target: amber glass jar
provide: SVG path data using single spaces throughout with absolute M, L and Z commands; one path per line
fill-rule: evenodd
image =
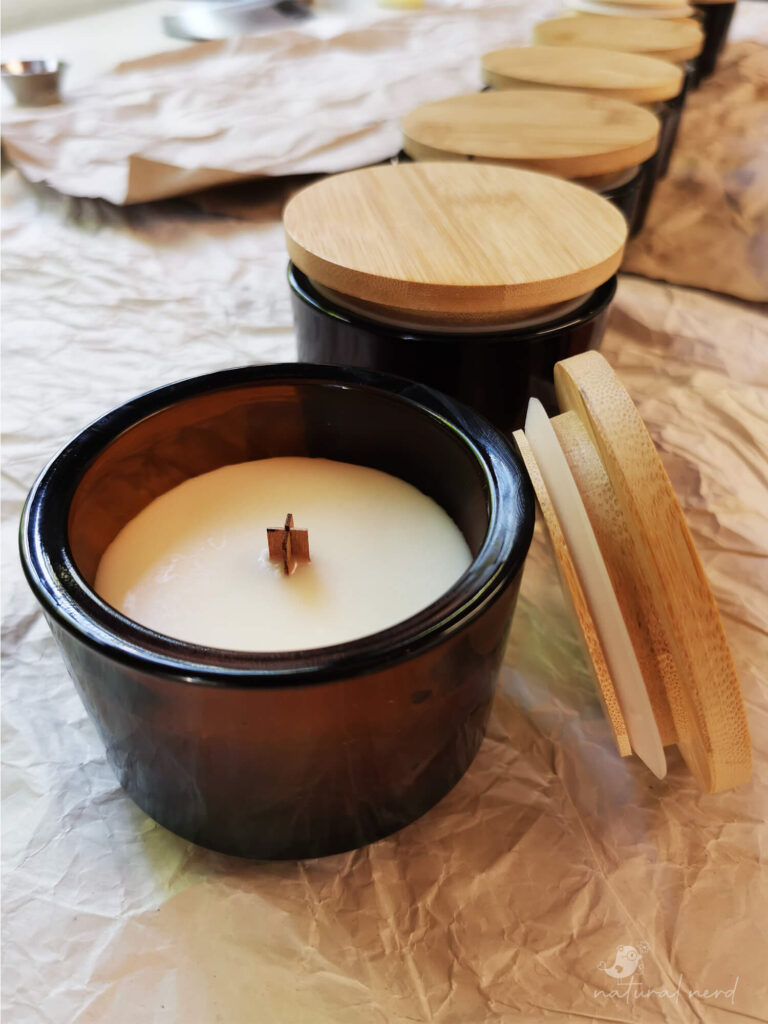
M 406 825 L 438 801 L 466 771 L 482 739 L 533 526 L 533 496 L 520 461 L 504 438 L 473 412 L 425 387 L 371 372 L 291 364 L 224 371 L 166 386 L 133 400 L 89 426 L 54 458 L 30 491 L 21 526 L 21 561 L 80 695 L 106 747 L 107 757 L 126 792 L 154 819 L 179 835 L 216 850 L 255 858 L 296 858 L 329 854 L 365 844 Z M 378 468 L 408 481 L 440 503 L 463 531 L 474 560 L 450 591 L 417 615 L 380 633 L 343 644 L 311 650 L 264 654 L 213 649 L 165 637 L 128 619 L 98 597 L 92 586 L 101 555 L 123 526 L 156 497 L 189 478 L 235 462 L 286 455 L 317 456 Z

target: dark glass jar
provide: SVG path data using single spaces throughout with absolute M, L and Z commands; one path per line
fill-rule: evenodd
M 726 3 L 694 3 L 705 34 L 704 47 L 696 62 L 696 80 L 700 81 L 714 73 L 718 58 L 724 47 L 736 5 L 734 1 Z
M 126 792 L 155 820 L 183 837 L 222 852 L 260 858 L 314 857 L 357 847 L 403 827 L 434 805 L 464 774 L 482 740 L 534 522 L 533 496 L 521 462 L 503 437 L 474 412 L 422 386 L 372 372 L 290 364 L 229 370 L 162 387 L 118 408 L 84 430 L 46 467 L 29 494 L 21 526 L 21 560 L 79 693 L 105 744 L 108 759 Z M 92 584 L 101 555 L 122 527 L 155 498 L 190 477 L 236 462 L 288 455 L 324 457 L 374 467 L 404 479 L 435 499 L 461 528 L 474 557 L 469 569 L 447 593 L 417 615 L 385 631 L 348 643 L 308 651 L 262 654 L 211 649 L 162 636 L 124 617 L 97 596 Z
M 554 391 L 553 374 L 555 362 L 600 345 L 611 300 L 615 293 L 617 279 L 613 276 L 568 312 L 551 315 L 534 324 L 514 326 L 504 330 L 459 330 L 400 327 L 356 312 L 321 293 L 304 273 L 290 263 L 288 275 L 300 360 L 370 368 L 411 378 L 446 393 L 475 408 L 507 434 L 523 425 L 529 397 L 538 397 L 553 416 L 558 410 Z
M 647 208 L 656 178 L 656 156 L 654 155 L 636 168 L 633 173 L 614 185 L 606 185 L 595 190 L 621 211 L 627 221 L 629 238 L 635 237 L 643 227 Z M 643 204 L 643 196 L 647 194 L 647 201 Z M 582 184 L 589 184 L 585 179 Z

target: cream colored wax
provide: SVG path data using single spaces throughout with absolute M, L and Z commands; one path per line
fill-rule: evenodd
M 267 459 L 228 466 L 189 480 L 156 499 L 122 529 L 102 557 L 94 584 L 97 594 L 128 617 L 163 634 L 207 646 L 260 652 L 297 650 L 335 644 L 375 633 L 416 614 L 448 590 L 470 565 L 471 553 L 458 527 L 440 506 L 408 483 L 377 470 L 328 460 L 296 457 Z M 293 513 L 295 529 L 308 529 L 311 562 L 299 565 L 290 576 L 268 559 L 266 528 L 282 526 L 288 512 Z

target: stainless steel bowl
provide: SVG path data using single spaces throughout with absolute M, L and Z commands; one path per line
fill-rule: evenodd
M 18 60 L 9 60 L 0 65 L 2 79 L 18 104 L 22 106 L 42 106 L 60 102 L 60 94 L 59 90 L 61 77 L 66 67 L 65 63 L 54 58 Z

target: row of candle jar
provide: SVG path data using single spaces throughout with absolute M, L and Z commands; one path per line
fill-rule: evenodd
M 502 97 L 463 97 L 423 106 L 405 118 L 403 157 L 418 159 L 479 159 L 530 167 L 582 182 L 613 201 L 628 219 L 631 237 L 643 227 L 656 181 L 667 173 L 693 68 L 691 61 L 701 53 L 704 37 L 696 23 L 644 19 L 574 16 L 541 23 L 533 30 L 537 46 L 499 50 L 483 57 L 483 76 L 488 90 L 512 90 L 518 95 Z M 623 106 L 621 101 L 643 106 L 643 112 Z
M 704 33 L 704 43 L 700 54 L 696 57 L 693 69 L 693 81 L 696 85 L 714 72 L 719 57 L 723 50 L 736 6 L 736 0 L 693 0 L 690 4 L 683 0 L 661 0 L 639 3 L 634 0 L 565 0 L 565 6 L 572 12 L 616 18 L 643 18 L 683 20 L 692 18 L 699 22 Z
M 300 358 L 310 361 L 375 368 L 427 383 L 472 405 L 507 433 L 521 424 L 528 397 L 534 395 L 555 412 L 551 370 L 557 360 L 600 345 L 624 239 L 590 245 L 571 236 L 595 232 L 595 220 L 606 217 L 599 207 L 579 227 L 581 185 L 615 206 L 626 218 L 630 235 L 641 229 L 656 180 L 667 171 L 688 84 L 683 63 L 700 52 L 703 36 L 697 24 L 645 20 L 643 36 L 627 32 L 620 19 L 584 16 L 543 21 L 534 31 L 536 45 L 495 51 L 482 59 L 486 91 L 425 104 L 403 118 L 403 150 L 388 176 L 372 168 L 311 186 L 287 207 L 285 223 L 291 261 L 289 276 Z M 373 253 L 388 252 L 390 264 L 359 252 L 378 230 L 377 220 L 398 224 L 402 217 L 394 206 L 413 199 L 412 218 L 423 212 L 458 231 L 463 243 L 450 256 L 458 264 L 472 260 L 473 250 L 488 250 L 488 223 L 482 214 L 465 219 L 468 168 L 481 164 L 530 169 L 573 181 L 571 194 L 554 202 L 544 184 L 534 197 L 513 177 L 494 181 L 500 197 L 493 216 L 515 236 L 515 253 L 535 262 L 537 245 L 551 255 L 553 266 L 543 269 L 538 289 L 522 296 L 526 283 L 498 251 L 494 256 L 496 279 L 471 279 L 413 255 L 422 243 L 403 227 L 381 237 Z M 520 209 L 500 196 L 518 195 L 521 188 L 547 230 L 514 233 Z M 422 169 L 451 162 L 458 195 L 451 190 L 449 177 L 439 183 Z M 587 274 L 570 274 L 555 265 L 566 250 Z M 412 260 L 421 261 L 419 282 L 400 271 Z M 497 303 L 482 294 L 482 284 L 505 291 Z M 361 190 L 380 194 L 356 205 Z M 331 244 L 341 222 L 344 234 L 338 245 Z M 432 243 L 437 249 L 447 244 L 438 233 Z M 437 286 L 446 286 L 436 305 Z

